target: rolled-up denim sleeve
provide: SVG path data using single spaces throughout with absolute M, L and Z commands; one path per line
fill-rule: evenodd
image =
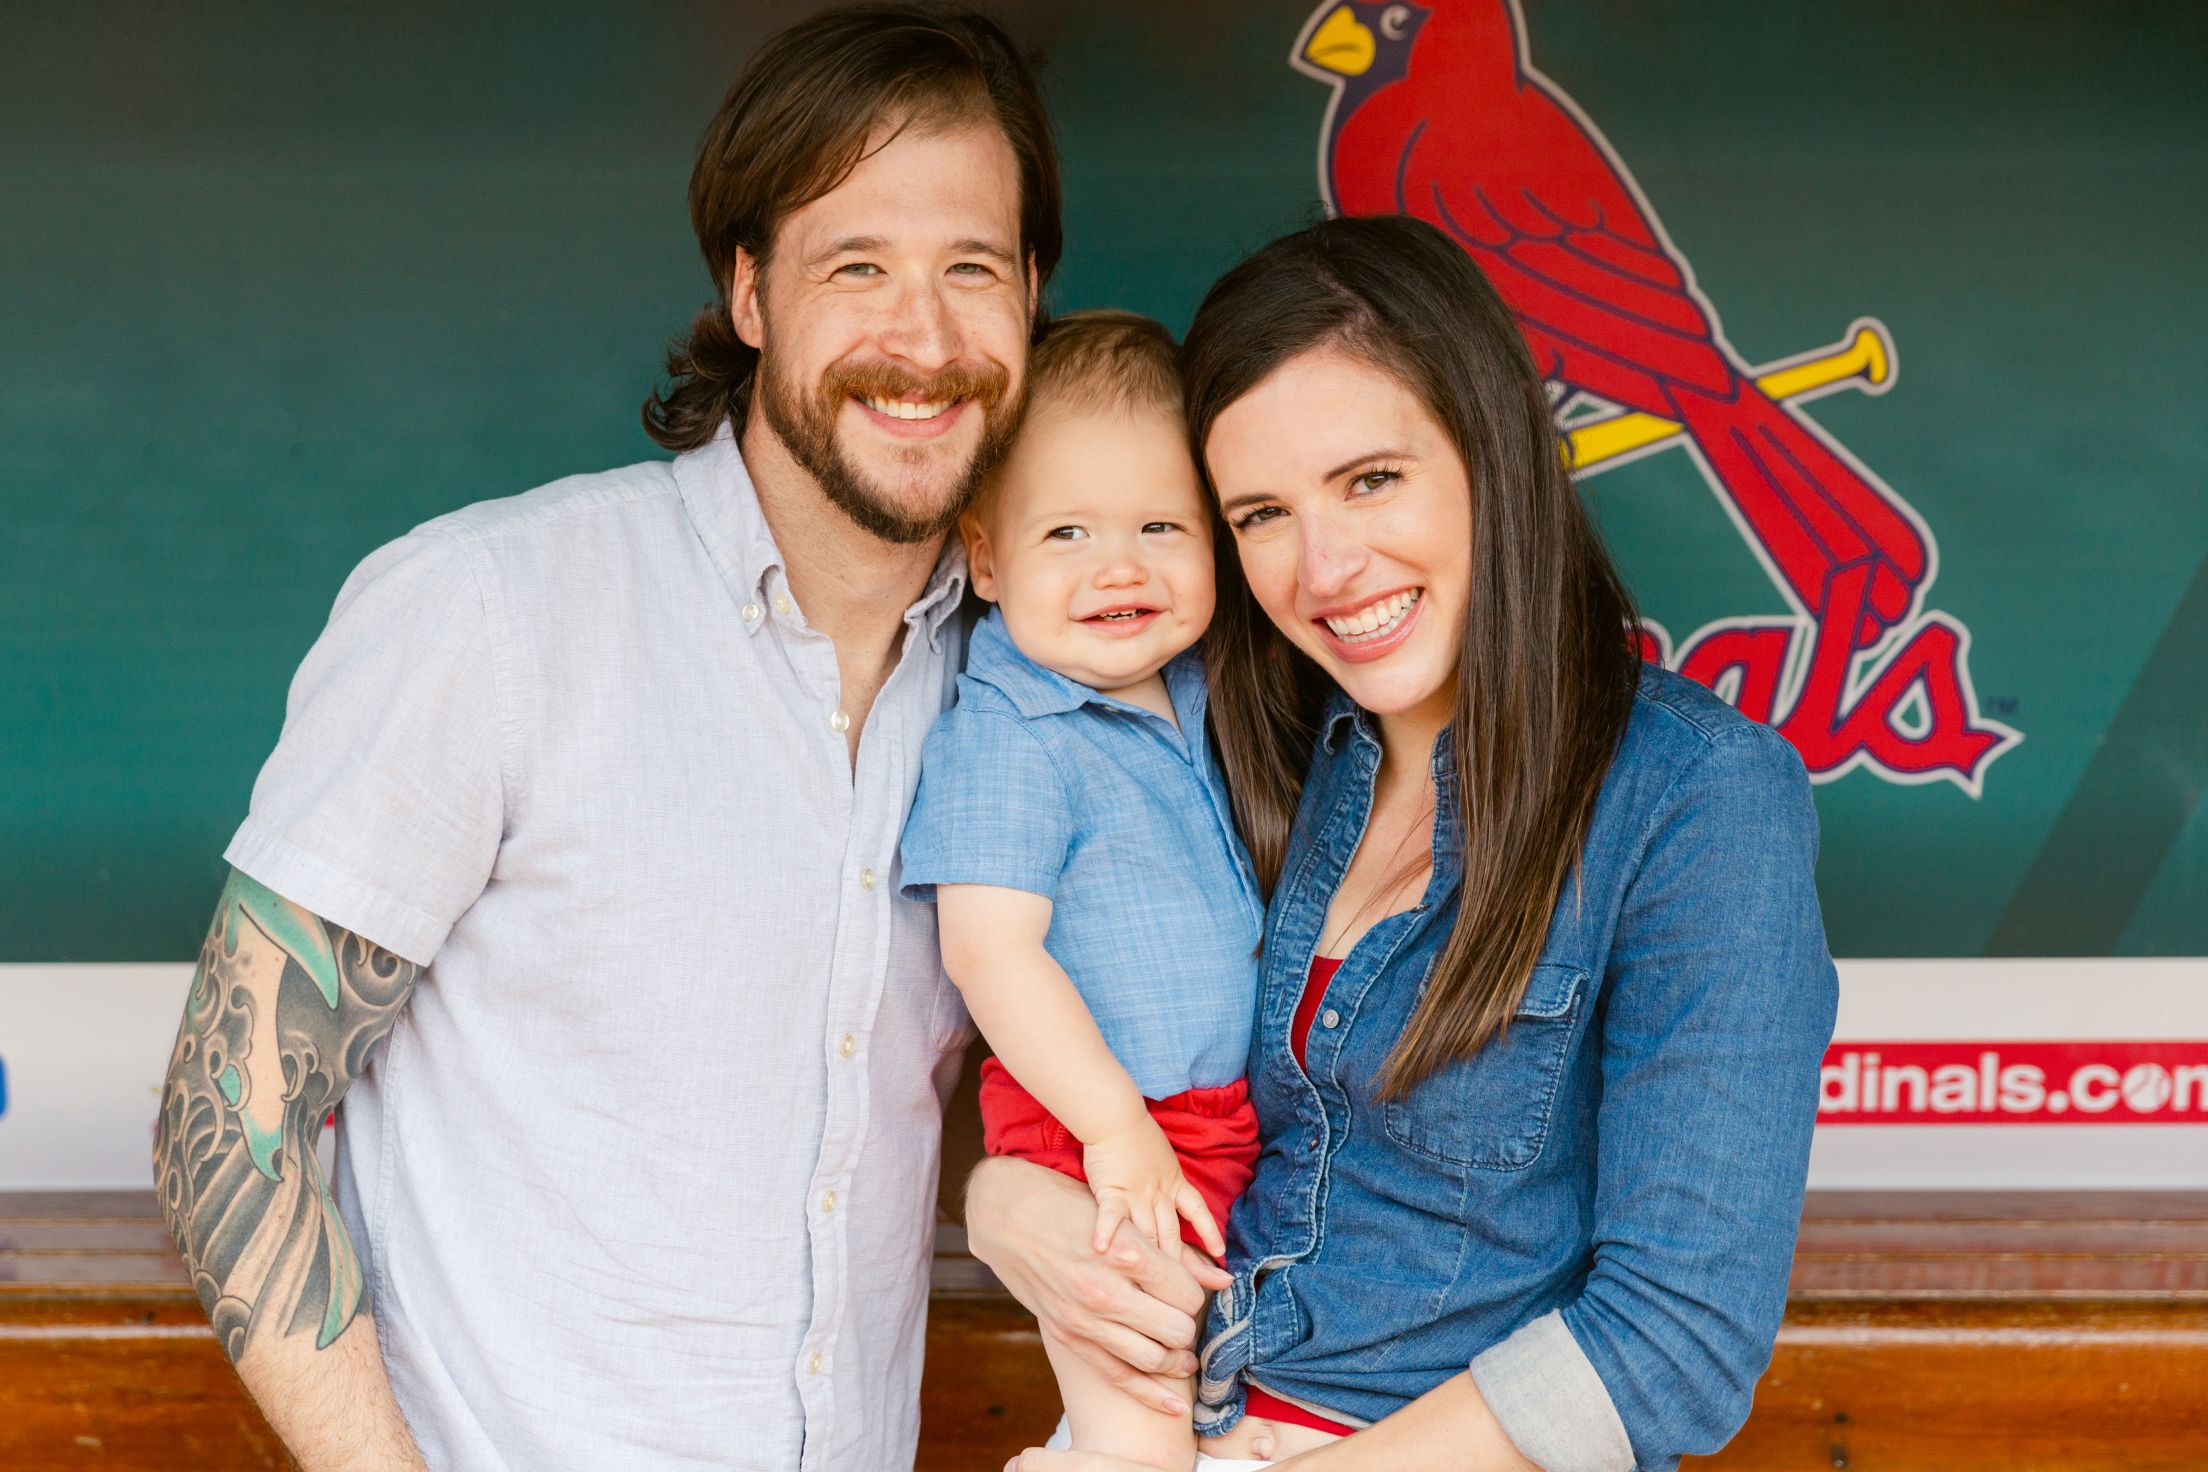
M 1832 1032 L 1838 992 L 1813 882 L 1819 834 L 1808 782 L 1796 752 L 1767 726 L 1723 731 L 1678 776 L 1649 821 L 1636 874 L 1625 894 L 1598 1019 L 1603 1089 L 1598 1118 L 1593 1265 L 1578 1298 L 1562 1306 L 1551 1329 L 1538 1320 L 1485 1355 L 1480 1382 L 1520 1449 L 1546 1468 L 1672 1468 L 1682 1455 L 1717 1452 L 1743 1425 L 1783 1316 L 1817 1107 L 1820 1060 Z M 1576 1349 L 1607 1394 L 1604 1402 L 1586 1384 L 1569 1349 Z M 1630 1462 L 1606 1427 L 1613 1418 L 1630 1445 Z
M 1602 1378 L 1556 1311 L 1535 1319 L 1473 1359 L 1470 1369 L 1485 1401 L 1523 1456 L 1548 1472 L 1630 1472 L 1636 1459 L 1631 1442 Z

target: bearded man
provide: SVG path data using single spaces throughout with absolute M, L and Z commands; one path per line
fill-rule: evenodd
M 443 516 L 373 554 L 354 572 L 292 686 L 282 738 L 258 779 L 169 1069 L 155 1161 L 162 1205 L 222 1344 L 303 1467 L 909 1469 L 913 1458 L 941 1106 L 970 1026 L 938 963 L 932 912 L 898 897 L 895 852 L 925 733 L 954 691 L 965 568 L 944 535 L 1015 426 L 1040 292 L 1060 254 L 1058 166 L 1034 83 L 1002 31 L 974 15 L 880 8 L 825 14 L 778 35 L 754 56 L 713 122 L 691 181 L 691 217 L 718 296 L 669 359 L 674 382 L 644 407 L 648 430 L 677 457 L 571 479 Z M 325 1113 L 342 1098 L 334 1180 L 326 1187 L 314 1147 Z

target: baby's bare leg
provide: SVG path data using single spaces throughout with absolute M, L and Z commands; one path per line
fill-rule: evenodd
M 1106 1379 L 1080 1357 L 1044 1337 L 1045 1348 L 1060 1389 L 1075 1450 L 1107 1454 L 1170 1472 L 1190 1472 L 1195 1463 L 1196 1441 L 1188 1415 L 1168 1416 L 1150 1407 Z M 1178 1381 L 1177 1391 L 1193 1403 L 1193 1380 Z

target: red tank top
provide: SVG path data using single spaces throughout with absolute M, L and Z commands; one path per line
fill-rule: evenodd
M 1341 964 L 1341 958 L 1313 956 L 1305 986 L 1292 1020 L 1291 1037 L 1292 1051 L 1300 1067 L 1305 1063 L 1306 1042 L 1327 986 Z
M 1353 1434 L 1358 1428 L 1275 1396 L 1252 1383 L 1246 1387 L 1246 1414 L 1324 1432 L 1337 1436 Z

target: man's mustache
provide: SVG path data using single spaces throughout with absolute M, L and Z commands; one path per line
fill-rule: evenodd
M 973 399 L 987 413 L 995 411 L 1010 392 L 1010 375 L 1001 365 L 951 364 L 925 377 L 890 363 L 876 361 L 838 366 L 829 370 L 822 380 L 820 395 L 831 404 L 846 397 L 887 399 L 934 404 Z

